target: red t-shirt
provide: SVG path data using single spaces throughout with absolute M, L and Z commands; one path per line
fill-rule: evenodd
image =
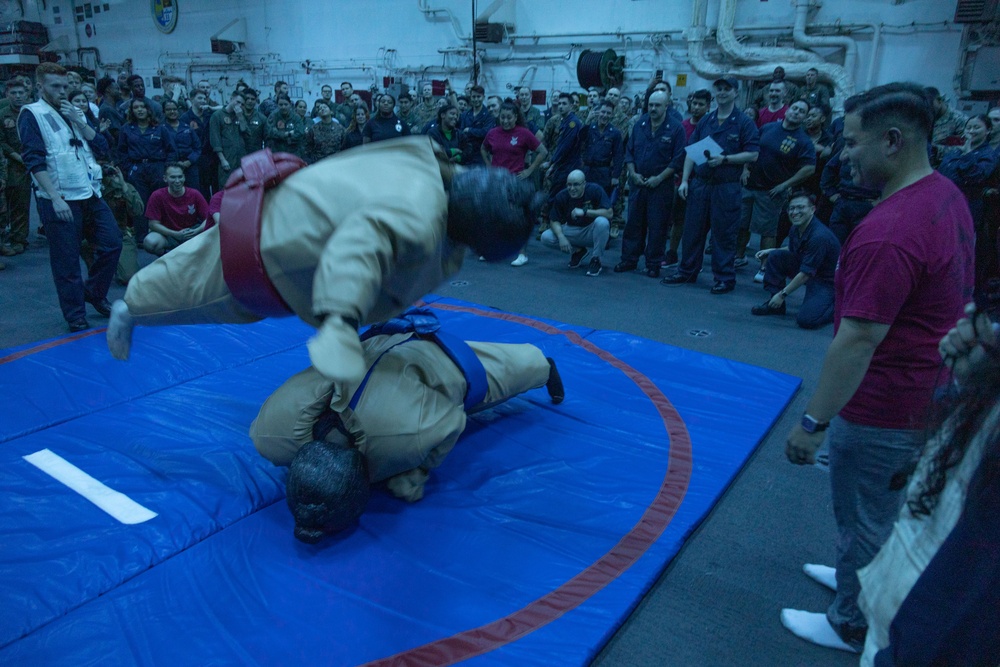
M 899 191 L 877 205 L 854 230 L 845 243 L 836 272 L 835 333 L 843 317 L 853 317 L 890 325 L 887 335 L 875 351 L 869 367 L 857 391 L 839 415 L 856 424 L 887 428 L 916 429 L 923 428 L 941 366 L 937 343 L 963 314 L 963 305 L 972 299 L 974 230 L 967 202 L 956 186 L 938 172 L 934 173 Z
M 525 158 L 528 152 L 536 150 L 540 143 L 533 133 L 525 127 L 517 126 L 508 131 L 498 126 L 490 130 L 483 141 L 483 145 L 492 155 L 492 166 L 506 169 L 512 173 L 517 174 L 525 169 Z
M 773 112 L 766 106 L 760 109 L 757 116 L 756 124 L 758 128 L 760 128 L 767 123 L 784 120 L 788 107 L 786 104 L 778 110 Z
M 222 200 L 226 189 L 221 189 L 215 192 L 209 201 L 206 216 L 208 222 L 206 229 L 213 227 L 215 222 L 213 217 L 215 213 L 221 213 L 221 208 Z
M 690 141 L 691 136 L 696 128 L 696 123 L 693 123 L 690 118 L 689 118 L 682 121 L 682 125 L 685 131 L 686 137 L 686 141 Z
M 169 229 L 178 231 L 201 224 L 207 217 L 208 205 L 203 196 L 195 189 L 186 187 L 183 195 L 176 198 L 170 195 L 168 188 L 162 188 L 153 192 L 150 196 L 146 208 L 145 215 L 147 219 L 156 220 Z

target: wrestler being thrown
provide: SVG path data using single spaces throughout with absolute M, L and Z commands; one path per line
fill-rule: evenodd
M 554 362 L 533 345 L 467 342 L 443 332 L 432 311 L 412 308 L 400 317 L 372 327 L 360 337 L 367 374 L 358 388 L 330 380 L 311 367 L 291 377 L 268 398 L 249 431 L 258 453 L 277 465 L 288 466 L 287 502 L 295 520 L 294 536 L 309 544 L 351 526 L 363 512 L 369 498 L 371 484 L 383 482 L 390 493 L 411 503 L 421 499 L 431 470 L 439 466 L 454 447 L 466 425 L 467 415 L 493 406 L 526 391 L 545 385 L 553 404 L 564 399 L 563 384 Z
M 302 170 L 296 157 L 262 151 L 243 158 L 242 169 L 230 178 L 223 201 L 220 224 L 154 261 L 131 279 L 124 298 L 114 304 L 107 332 L 108 348 L 117 359 L 128 359 L 134 325 L 249 323 L 269 316 L 294 314 L 318 329 L 308 344 L 312 365 L 326 378 L 357 386 L 367 370 L 357 331 L 358 325 L 392 318 L 458 270 L 468 248 L 494 262 L 512 257 L 528 238 L 545 197 L 504 169 L 482 168 L 468 171 L 456 166 L 425 136 L 383 141 L 350 150 Z

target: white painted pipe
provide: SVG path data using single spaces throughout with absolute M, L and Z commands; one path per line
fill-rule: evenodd
M 844 69 L 850 80 L 852 90 L 858 57 L 858 50 L 857 45 L 853 38 L 845 36 L 811 36 L 806 33 L 808 18 L 808 13 L 812 5 L 812 0 L 798 0 L 796 6 L 796 18 L 793 30 L 793 38 L 796 45 L 803 48 L 824 47 L 836 47 L 845 49 Z
M 872 42 L 869 64 L 866 80 L 866 89 L 870 89 L 875 86 L 875 81 L 882 29 L 882 24 L 874 24 L 874 32 Z
M 805 50 L 789 47 L 748 47 L 737 40 L 735 33 L 735 25 L 737 0 L 720 0 L 720 12 L 716 36 L 716 41 L 724 53 L 738 63 L 754 63 L 769 62 L 773 63 L 772 68 L 779 64 L 799 62 L 821 62 L 822 58 L 816 54 Z

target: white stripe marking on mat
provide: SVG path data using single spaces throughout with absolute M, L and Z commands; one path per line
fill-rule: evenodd
M 158 514 L 146 508 L 125 495 L 112 489 L 48 449 L 44 449 L 29 455 L 23 456 L 25 460 L 79 494 L 122 523 L 127 524 L 138 524 L 156 517 Z

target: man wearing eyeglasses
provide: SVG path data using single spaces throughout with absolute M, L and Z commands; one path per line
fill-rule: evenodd
M 786 298 L 805 284 L 805 296 L 796 318 L 797 325 L 808 330 L 818 328 L 833 322 L 835 289 L 834 277 L 841 246 L 833 232 L 815 217 L 815 198 L 801 189 L 791 195 L 788 207 L 789 218 L 792 224 L 787 248 L 760 250 L 755 256 L 763 262 L 767 258 L 764 271 L 764 288 L 770 295 L 767 301 L 752 308 L 752 314 L 759 316 L 786 314 Z

